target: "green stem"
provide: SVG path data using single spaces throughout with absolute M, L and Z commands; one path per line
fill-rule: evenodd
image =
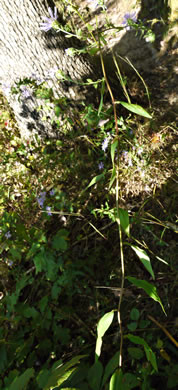
M 120 248 L 121 268 L 121 283 L 120 296 L 118 306 L 118 321 L 120 329 L 120 344 L 119 363 L 119 367 L 122 367 L 122 360 L 123 340 L 123 333 L 121 317 L 121 306 L 124 288 L 125 271 L 124 264 L 124 257 L 123 246 L 122 233 L 120 221 L 119 210 L 119 166 L 117 162 L 116 171 L 116 203 L 117 221 L 119 229 L 119 236 Z M 118 155 L 119 157 L 119 152 Z
M 121 337 L 120 344 L 119 365 L 119 367 L 122 367 L 122 360 L 123 340 L 123 334 L 121 318 L 120 310 L 122 301 L 124 285 L 124 278 L 125 274 L 124 265 L 123 242 L 122 237 L 122 233 L 119 214 L 119 165 L 117 161 L 116 172 L 116 205 L 117 217 L 117 221 L 119 228 L 120 253 L 121 259 L 121 273 L 122 271 L 121 286 L 120 297 L 118 307 L 118 321 L 120 329 L 120 333 Z M 100 40 L 98 39 L 99 42 L 100 56 L 102 68 L 103 73 L 107 87 L 111 97 L 113 107 L 115 124 L 116 134 L 118 137 L 119 133 L 117 119 L 116 106 L 114 97 L 109 83 L 106 75 L 103 58 L 100 46 Z M 119 156 L 119 149 L 118 151 L 118 158 Z

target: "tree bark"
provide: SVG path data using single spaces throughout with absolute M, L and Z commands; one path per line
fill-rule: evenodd
M 52 136 L 54 132 L 50 124 L 42 121 L 43 113 L 37 112 L 37 107 L 39 103 L 35 96 L 27 96 L 24 89 L 19 102 L 17 95 L 11 95 L 9 87 L 13 86 L 18 81 L 25 78 L 29 79 L 34 78 L 39 82 L 44 79 L 53 90 L 55 96 L 64 96 L 76 101 L 81 93 L 81 87 L 77 88 L 73 83 L 67 82 L 58 82 L 55 76 L 55 70 L 59 69 L 72 79 L 76 81 L 80 81 L 93 76 L 94 74 L 96 78 L 97 69 L 92 59 L 85 55 L 76 55 L 73 57 L 67 55 L 65 50 L 69 47 L 75 47 L 80 46 L 80 42 L 76 39 L 70 38 L 66 38 L 64 33 L 61 32 L 57 33 L 52 30 L 45 32 L 40 30 L 40 22 L 42 22 L 44 17 L 49 17 L 48 10 L 49 5 L 54 11 L 54 3 L 49 0 L 0 0 L 0 82 L 10 104 L 14 111 L 17 122 L 21 132 L 22 137 L 29 138 L 32 132 L 36 132 L 44 136 Z

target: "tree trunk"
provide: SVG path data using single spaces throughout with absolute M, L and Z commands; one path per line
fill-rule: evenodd
M 81 43 L 76 39 L 70 38 L 66 38 L 64 33 L 60 32 L 57 33 L 52 30 L 45 32 L 40 30 L 40 22 L 42 22 L 44 17 L 49 17 L 48 10 L 49 5 L 54 11 L 54 3 L 49 0 L 0 0 L 0 82 L 10 104 L 14 111 L 17 122 L 21 132 L 22 137 L 29 138 L 32 132 L 36 132 L 43 136 L 49 136 L 54 135 L 50 123 L 44 122 L 42 120 L 43 113 L 38 113 L 37 108 L 39 102 L 34 95 L 28 96 L 29 91 L 23 87 L 20 102 L 17 95 L 13 95 L 9 93 L 10 89 L 18 80 L 26 78 L 31 79 L 35 78 L 38 83 L 42 80 L 46 81 L 50 87 L 52 87 L 55 95 L 65 96 L 73 100 L 77 100 L 81 91 L 73 83 L 67 82 L 58 82 L 55 76 L 55 71 L 59 69 L 72 79 L 76 81 L 84 80 L 96 74 L 96 68 L 92 60 L 86 55 L 76 55 L 73 57 L 67 55 L 65 50 L 69 47 L 76 47 Z

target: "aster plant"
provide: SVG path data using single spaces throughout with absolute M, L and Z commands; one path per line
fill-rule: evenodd
M 57 20 L 58 16 L 57 13 L 57 9 L 58 8 L 54 7 L 54 15 L 52 10 L 49 6 L 48 9 L 48 10 L 50 17 L 43 17 L 44 21 L 45 22 L 40 23 L 40 29 L 43 31 L 47 32 L 51 29 L 53 28 L 53 29 L 57 30 L 59 27 Z

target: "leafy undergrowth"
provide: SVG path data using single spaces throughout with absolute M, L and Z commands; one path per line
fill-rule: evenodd
M 81 110 L 68 117 L 66 111 L 61 113 L 66 117 L 62 125 L 59 121 L 61 112 L 68 102 L 54 101 L 59 137 L 55 140 L 43 140 L 34 135 L 23 141 L 5 99 L 1 94 L 0 111 L 0 215 L 1 219 L 0 234 L 0 365 L 1 373 L 0 386 L 1 390 L 40 389 L 122 390 L 137 389 L 176 389 L 178 384 L 177 346 L 176 335 L 178 323 L 177 312 L 177 275 L 176 242 L 177 229 L 176 203 L 177 199 L 175 169 L 175 143 L 176 129 L 174 121 L 162 121 L 154 101 L 151 115 L 141 107 L 131 104 L 117 105 L 117 134 L 113 111 L 113 105 L 101 99 L 100 107 L 81 105 Z M 136 90 L 134 83 L 129 91 L 132 98 Z M 123 254 L 125 274 L 123 268 Z
M 18 383 L 29 383 L 26 388 L 43 389 L 56 388 L 105 389 L 111 375 L 118 365 L 120 335 L 116 317 L 104 341 L 101 356 L 101 361 L 93 366 L 97 323 L 104 314 L 117 308 L 121 281 L 120 250 L 117 225 L 115 221 L 115 186 L 110 184 L 111 170 L 110 146 L 114 138 L 114 128 L 112 108 L 102 109 L 99 119 L 96 110 L 91 106 L 84 109 L 76 123 L 72 123 L 71 131 L 66 133 L 60 129 L 59 139 L 44 141 L 37 139 L 22 142 L 5 100 L 1 96 L 1 166 L 1 205 L 1 261 L 0 265 L 1 279 L 1 389 L 23 388 Z M 176 229 L 175 220 L 176 198 L 174 175 L 174 127 L 164 126 L 158 134 L 150 135 L 150 126 L 154 125 L 154 119 L 141 120 L 130 114 L 127 118 L 119 117 L 119 172 L 121 193 L 120 206 L 128 210 L 131 232 L 124 250 L 126 275 L 151 282 L 152 278 L 136 255 L 139 248 L 146 251 L 156 276 L 155 284 L 167 316 L 163 312 L 160 305 L 126 279 L 122 305 L 124 377 L 120 378 L 123 389 L 140 388 L 146 389 L 159 388 L 167 382 L 167 388 L 177 388 L 176 346 L 171 341 L 170 334 L 175 337 L 177 322 L 176 302 L 177 268 L 175 253 L 176 247 Z M 55 367 L 60 367 L 65 361 L 70 361 L 57 382 L 49 381 Z M 96 374 L 101 368 L 101 363 L 106 369 L 102 387 Z M 145 346 L 139 344 L 144 341 L 154 353 L 154 359 L 144 353 Z M 170 331 L 167 336 L 154 322 L 164 323 L 164 331 Z M 94 181 L 94 185 L 88 186 L 93 177 L 101 177 L 99 181 Z M 76 355 L 76 361 L 69 364 Z M 68 382 L 60 386 L 69 377 Z

